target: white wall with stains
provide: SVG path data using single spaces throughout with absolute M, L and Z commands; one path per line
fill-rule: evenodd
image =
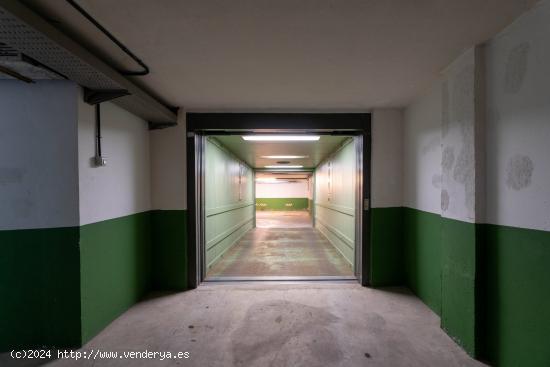
M 0 230 L 79 226 L 78 169 L 78 150 L 77 141 L 78 127 L 76 123 L 78 87 L 75 83 L 66 81 L 40 81 L 30 84 L 15 80 L 0 80 Z
M 403 133 L 403 206 L 437 214 L 441 213 L 441 121 L 442 99 L 441 94 L 442 84 L 439 79 L 422 95 L 406 108 L 404 112 Z
M 441 160 L 441 213 L 443 217 L 469 222 L 483 221 L 483 193 L 477 181 L 482 181 L 484 173 L 476 171 L 476 161 L 484 159 L 484 148 L 475 134 L 482 134 L 484 121 L 479 112 L 483 107 L 484 100 L 480 95 L 480 87 L 479 78 L 484 77 L 479 71 L 481 54 L 479 48 L 473 47 L 465 52 L 448 66 L 443 73 L 441 88 L 441 138 L 442 153 Z
M 487 123 L 486 145 L 487 165 L 487 222 L 495 224 L 543 230 L 550 230 L 550 1 L 544 1 L 518 19 L 486 44 L 485 53 L 486 57 Z
M 403 109 L 374 109 L 372 115 L 371 178 L 371 188 L 372 208 L 389 207 L 401 207 L 403 202 L 403 192 L 402 188 L 403 174 Z

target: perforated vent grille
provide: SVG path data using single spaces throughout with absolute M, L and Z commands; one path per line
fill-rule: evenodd
M 13 56 L 17 56 L 18 54 L 17 50 L 16 50 L 9 46 L 5 44 L 0 42 L 0 57 L 6 57 Z
M 65 75 L 79 84 L 87 87 L 91 89 L 122 89 L 120 85 L 92 67 L 81 59 L 61 47 L 31 27 L 25 24 L 4 10 L 0 8 L 0 42 L 29 56 L 39 61 L 43 64 Z

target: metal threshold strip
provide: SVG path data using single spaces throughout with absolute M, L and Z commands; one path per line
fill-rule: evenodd
M 357 281 L 357 278 L 354 276 L 224 276 L 220 277 L 208 277 L 203 281 L 207 283 L 224 282 L 305 282 L 328 281 Z

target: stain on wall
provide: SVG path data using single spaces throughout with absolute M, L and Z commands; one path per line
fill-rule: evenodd
M 442 153 L 442 170 L 447 172 L 450 171 L 453 166 L 455 159 L 454 151 L 454 147 L 450 146 L 446 146 Z
M 528 156 L 522 155 L 517 154 L 510 158 L 507 165 L 506 176 L 506 186 L 510 189 L 518 191 L 529 186 L 532 178 L 534 166 L 532 160 Z
M 530 44 L 527 42 L 523 42 L 510 50 L 506 63 L 504 85 L 504 90 L 506 93 L 515 94 L 520 90 L 524 80 L 527 69 L 528 58 L 530 49 Z
M 470 139 L 467 143 L 465 139 L 463 147 L 457 158 L 453 171 L 453 177 L 455 181 L 463 185 L 465 194 L 464 199 L 464 205 L 469 214 L 469 218 L 474 218 L 473 214 L 475 207 L 475 164 L 473 143 Z
M 447 191 L 448 190 L 442 190 L 441 193 L 441 210 L 444 212 L 448 210 L 450 199 L 449 195 Z
M 446 192 L 442 194 L 441 208 L 450 217 L 461 220 L 471 220 L 475 218 L 475 116 L 475 51 L 468 51 L 456 63 L 451 65 L 446 72 L 442 90 L 442 155 L 441 159 L 442 187 Z

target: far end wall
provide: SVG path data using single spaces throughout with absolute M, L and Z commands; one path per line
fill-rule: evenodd
M 256 182 L 256 210 L 304 210 L 308 209 L 309 186 L 307 180 L 298 180 L 297 182 L 281 183 L 266 183 Z

